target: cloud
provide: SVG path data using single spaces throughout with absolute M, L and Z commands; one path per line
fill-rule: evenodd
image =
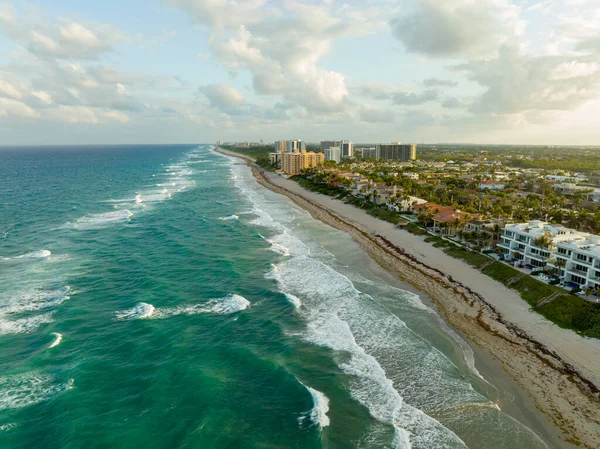
M 99 121 L 98 117 L 92 108 L 80 106 L 68 106 L 60 105 L 59 107 L 46 110 L 44 115 L 46 119 L 72 124 L 98 124 Z
M 128 123 L 130 119 L 128 115 L 120 111 L 110 110 L 103 113 L 104 117 L 108 118 L 108 119 L 116 121 L 120 123 Z
M 428 78 L 423 81 L 423 85 L 427 86 L 428 87 L 453 87 L 457 85 L 458 83 L 454 81 L 435 78 Z
M 18 99 L 22 98 L 23 94 L 20 88 L 16 85 L 12 83 L 7 80 L 0 78 L 0 95 Z
M 473 103 L 471 111 L 475 113 L 502 114 L 518 114 L 527 111 L 573 110 L 599 95 L 600 81 L 600 72 L 596 70 L 594 64 L 590 65 L 581 61 L 573 60 L 571 56 L 534 56 L 523 52 L 513 45 L 504 45 L 500 49 L 497 57 L 489 60 L 473 61 L 456 66 L 457 70 L 462 73 L 469 79 L 481 85 L 485 90 Z
M 34 109 L 22 102 L 17 100 L 5 98 L 0 98 L 0 116 L 5 117 L 10 116 L 33 118 L 38 116 L 38 113 Z
M 212 106 L 220 109 L 223 108 L 230 108 L 239 106 L 244 103 L 244 97 L 242 93 L 230 86 L 223 84 L 211 84 L 199 88 L 199 91 L 205 95 L 210 102 Z
M 465 109 L 471 106 L 473 100 L 469 98 L 465 98 L 447 97 L 441 104 L 442 107 L 448 109 Z
M 65 59 L 73 58 L 82 59 L 95 59 L 105 53 L 113 51 L 116 43 L 127 39 L 126 34 L 108 25 L 92 22 L 82 22 L 61 18 L 52 22 L 29 22 L 27 17 L 17 15 L 14 9 L 9 3 L 0 6 L 0 32 L 10 39 L 21 43 L 31 52 L 40 57 L 45 57 Z
M 360 96 L 367 97 L 379 100 L 386 100 L 391 99 L 393 94 L 398 90 L 393 86 L 382 84 L 368 84 L 352 89 L 353 93 Z
M 390 22 L 393 36 L 403 43 L 407 51 L 432 57 L 455 57 L 487 54 L 494 50 L 512 34 L 511 28 L 515 28 L 518 34 L 522 25 L 518 19 L 517 9 L 505 0 L 419 0 L 416 11 L 406 13 L 394 18 Z
M 253 23 L 259 20 L 265 10 L 266 0 L 166 0 L 167 4 L 185 11 L 194 17 L 197 22 L 203 25 L 218 28 L 230 28 L 245 24 Z
M 313 3 L 290 0 L 285 2 L 243 1 L 235 2 L 224 0 L 218 2 L 181 0 L 172 0 L 168 3 L 190 13 L 198 23 L 211 28 L 210 44 L 214 55 L 230 72 L 248 71 L 252 78 L 252 86 L 255 93 L 262 96 L 276 96 L 278 101 L 295 104 L 322 115 L 342 113 L 348 105 L 347 99 L 349 94 L 343 74 L 320 66 L 320 61 L 330 53 L 333 41 L 341 37 L 361 35 L 382 27 L 375 10 L 358 10 L 349 4 L 337 4 L 333 2 Z
M 396 118 L 394 112 L 388 109 L 379 109 L 372 107 L 368 105 L 363 105 L 360 110 L 360 119 L 365 122 L 372 123 L 389 123 L 394 122 Z
M 421 93 L 403 92 L 397 92 L 392 95 L 392 100 L 394 104 L 401 105 L 411 106 L 414 105 L 420 105 L 428 102 L 437 100 L 439 98 L 439 94 L 437 90 L 432 89 L 428 89 Z

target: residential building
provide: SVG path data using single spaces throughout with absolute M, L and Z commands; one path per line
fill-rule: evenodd
M 600 236 L 588 234 L 580 233 L 579 237 L 570 240 L 558 243 L 555 256 L 548 264 L 560 271 L 560 278 L 566 283 L 570 283 L 582 288 L 600 288 Z M 557 266 L 558 260 L 563 261 Z
M 355 150 L 356 154 L 359 154 L 363 159 L 370 158 L 376 158 L 376 148 L 359 148 Z
M 558 245 L 564 243 L 583 239 L 590 235 L 559 225 L 553 225 L 549 223 L 540 221 L 530 221 L 532 222 L 506 225 L 501 238 L 497 245 L 504 253 L 506 260 L 516 261 L 523 264 L 542 269 L 549 265 L 554 268 L 554 260 Z
M 274 153 L 269 153 L 269 160 L 270 164 L 274 166 L 278 166 L 281 162 L 281 158 L 282 154 L 281 152 L 272 152 Z
M 403 175 L 402 176 L 406 177 L 413 180 L 418 180 L 419 178 L 419 174 L 414 172 L 405 172 L 401 174 Z
M 317 167 L 324 164 L 324 154 L 322 153 L 306 152 L 305 150 L 301 152 L 286 152 L 281 155 L 281 167 L 283 172 L 291 176 L 298 175 L 305 169 Z
M 274 152 L 277 153 L 282 153 L 286 152 L 287 148 L 287 141 L 285 140 L 279 140 L 274 142 Z
M 339 141 L 331 140 L 329 141 L 321 141 L 320 144 L 320 148 L 321 152 L 324 152 L 326 149 L 334 147 L 340 147 L 340 143 Z
M 600 186 L 600 172 L 595 172 L 591 174 L 590 174 L 588 178 L 588 183 L 594 186 Z
M 286 151 L 289 153 L 306 151 L 306 142 L 301 140 L 289 140 L 291 141 L 287 141 L 287 147 Z
M 328 161 L 332 160 L 339 164 L 341 159 L 341 151 L 340 147 L 329 147 L 331 148 L 324 149 L 323 152 L 324 156 L 324 160 Z
M 505 186 L 506 185 L 502 182 L 491 180 L 484 180 L 479 183 L 479 189 L 482 190 L 491 190 L 495 191 L 504 190 Z
M 470 215 L 459 210 L 454 209 L 451 207 L 444 207 L 444 209 L 433 215 L 432 219 L 433 223 L 433 231 L 445 235 L 455 235 L 462 226 L 462 222 L 468 219 Z
M 343 140 L 341 144 L 341 157 L 344 158 L 350 158 L 354 156 L 354 149 L 353 144 L 351 141 L 347 140 Z
M 403 161 L 416 160 L 416 144 L 402 144 L 398 142 L 395 143 L 387 144 L 378 144 L 376 147 L 376 158 L 379 160 L 398 160 Z

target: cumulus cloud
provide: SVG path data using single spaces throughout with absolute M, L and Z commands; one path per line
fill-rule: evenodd
M 522 25 L 518 18 L 517 10 L 506 0 L 419 0 L 417 9 L 394 18 L 390 22 L 393 36 L 402 42 L 409 52 L 435 57 L 454 57 L 479 55 L 492 52 L 514 32 L 519 32 Z
M 194 17 L 197 22 L 203 25 L 219 28 L 227 28 L 236 27 L 243 24 L 256 23 L 264 13 L 264 9 L 266 4 L 266 0 L 167 0 L 166 3 L 174 7 L 184 10 Z
M 343 74 L 320 66 L 319 62 L 330 53 L 332 41 L 343 36 L 360 35 L 375 29 L 375 24 L 381 25 L 375 10 L 358 10 L 349 4 L 337 5 L 331 2 L 309 3 L 292 0 L 280 3 L 266 3 L 261 0 L 236 2 L 225 0 L 219 2 L 180 0 L 171 0 L 170 4 L 190 13 L 197 22 L 211 28 L 210 44 L 214 54 L 221 63 L 232 72 L 248 70 L 252 77 L 252 86 L 257 95 L 276 96 L 285 103 L 297 104 L 311 112 L 325 114 L 342 112 L 347 106 L 348 89 Z
M 428 89 L 420 93 L 406 92 L 397 92 L 392 95 L 392 100 L 395 104 L 409 106 L 420 105 L 432 101 L 439 99 L 439 94 L 437 90 L 432 89 Z
M 471 108 L 475 113 L 515 114 L 533 110 L 570 110 L 578 108 L 586 102 L 598 96 L 600 85 L 600 73 L 594 66 L 573 62 L 569 56 L 534 56 L 524 53 L 516 46 L 506 45 L 500 48 L 498 56 L 490 60 L 472 61 L 455 67 L 468 78 L 485 88 L 485 92 L 477 99 Z
M 7 3 L 0 7 L 0 32 L 11 39 L 20 42 L 33 53 L 41 57 L 61 58 L 94 59 L 105 53 L 112 51 L 116 43 L 127 38 L 126 34 L 108 25 L 92 22 L 84 23 L 63 18 L 52 22 L 37 22 L 31 23 L 24 17 L 18 16 L 10 4 Z
M 200 87 L 200 92 L 203 93 L 210 102 L 213 107 L 220 108 L 229 108 L 239 106 L 244 103 L 244 98 L 243 94 L 231 86 L 223 84 L 212 84 Z

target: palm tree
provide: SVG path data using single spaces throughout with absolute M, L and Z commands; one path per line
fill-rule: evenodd
M 557 269 L 557 274 L 561 275 L 562 269 L 566 266 L 566 262 L 564 259 L 558 258 L 554 264 Z

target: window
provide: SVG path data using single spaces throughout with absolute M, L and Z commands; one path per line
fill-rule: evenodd
M 565 254 L 567 254 L 567 250 L 563 248 L 558 248 L 558 253 L 563 254 L 567 255 Z
M 582 261 L 587 262 L 587 256 L 577 253 L 576 255 L 576 259 Z
M 574 269 L 575 269 L 579 271 L 586 272 L 588 271 L 588 267 L 583 266 L 579 264 L 575 264 Z
M 586 282 L 587 281 L 583 278 L 578 276 L 572 275 L 570 277 L 571 282 L 573 282 L 579 284 L 585 284 Z

